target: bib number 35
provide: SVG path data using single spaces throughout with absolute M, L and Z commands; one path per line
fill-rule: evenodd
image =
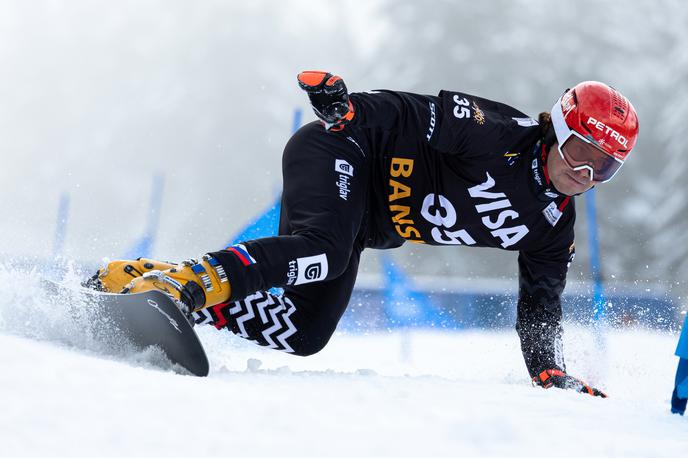
M 463 119 L 470 116 L 469 101 L 465 97 L 461 99 L 458 95 L 454 95 L 453 100 L 456 105 L 453 111 L 454 116 L 459 119 Z
M 431 234 L 433 238 L 437 243 L 451 245 L 472 245 L 477 242 L 464 229 L 452 231 L 450 229 L 456 224 L 457 218 L 457 214 L 455 208 L 447 198 L 441 195 L 430 193 L 424 199 L 421 214 L 426 220 L 436 226 L 431 229 Z

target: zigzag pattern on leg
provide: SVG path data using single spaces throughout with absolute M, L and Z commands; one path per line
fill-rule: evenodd
M 196 325 L 214 324 L 216 321 L 215 317 L 212 316 L 209 309 L 206 308 L 192 313 L 192 319 Z
M 192 319 L 196 325 L 206 325 L 206 324 L 215 326 L 218 330 L 222 329 L 228 325 L 227 320 L 222 311 L 231 304 L 224 302 L 217 305 L 199 310 L 192 313 Z
M 227 304 L 222 304 L 194 313 L 194 321 L 199 324 L 204 323 L 214 324 L 218 329 L 226 327 L 239 336 L 263 346 L 293 354 L 294 350 L 287 340 L 298 332 L 291 316 L 296 312 L 296 308 L 291 300 L 283 296 L 277 296 L 260 290 L 242 300 Z
M 259 293 L 252 294 L 242 301 L 237 301 L 229 310 L 229 314 L 234 320 L 239 329 L 238 335 L 246 340 L 251 338 L 245 327 L 246 322 L 256 317 L 255 316 L 254 308 L 252 305 L 252 300 L 260 298 Z
M 285 340 L 296 333 L 296 328 L 290 318 L 296 309 L 289 299 L 283 297 L 268 295 L 270 303 L 274 306 L 269 309 L 269 314 L 274 324 L 269 328 L 263 331 L 262 334 L 269 348 L 278 349 L 282 350 L 288 353 L 294 353 L 293 348 Z M 277 341 L 276 343 L 272 337 L 274 336 Z

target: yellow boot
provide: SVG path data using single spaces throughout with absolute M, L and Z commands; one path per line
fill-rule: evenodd
M 135 278 L 140 277 L 147 272 L 154 270 L 166 270 L 175 266 L 174 264 L 145 258 L 140 258 L 136 260 L 118 260 L 109 262 L 107 266 L 98 270 L 95 275 L 85 282 L 85 286 L 97 290 L 115 293 L 119 293 Z
M 215 258 L 209 255 L 205 255 L 200 262 L 193 260 L 184 261 L 165 270 L 153 270 L 146 272 L 140 277 L 133 279 L 122 292 L 127 293 L 137 293 L 155 289 L 163 291 L 174 298 L 183 309 L 188 313 L 228 301 L 231 294 L 231 288 L 225 271 Z

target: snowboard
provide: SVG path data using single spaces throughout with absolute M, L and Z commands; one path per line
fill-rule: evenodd
M 207 376 L 209 371 L 209 363 L 203 347 L 190 322 L 171 298 L 161 291 L 150 291 L 134 294 L 117 294 L 101 292 L 84 288 L 70 288 L 50 280 L 44 280 L 44 284 L 47 289 L 62 300 L 79 303 L 88 308 L 93 317 L 90 323 L 92 333 L 96 339 L 110 345 L 125 345 L 137 351 L 142 351 L 152 346 L 159 348 L 171 363 L 179 365 L 192 374 L 198 376 Z

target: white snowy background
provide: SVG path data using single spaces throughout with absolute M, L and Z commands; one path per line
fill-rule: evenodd
M 382 88 L 434 93 L 441 89 L 456 89 L 509 103 L 533 116 L 548 109 L 564 89 L 583 79 L 599 79 L 614 85 L 632 100 L 640 116 L 641 136 L 636 150 L 619 177 L 599 190 L 598 212 L 604 271 L 610 289 L 630 282 L 676 299 L 680 318 L 688 268 L 687 180 L 688 54 L 688 6 L 683 0 L 635 1 L 596 1 L 496 0 L 491 2 L 386 0 L 322 3 L 302 1 L 62 0 L 1 0 L 0 7 L 0 252 L 0 457 L 161 456 L 536 456 L 680 456 L 686 452 L 686 419 L 668 415 L 677 336 L 638 329 L 613 329 L 608 333 L 608 351 L 601 355 L 587 329 L 567 326 L 566 347 L 569 370 L 610 392 L 607 400 L 530 387 L 514 332 L 338 334 L 323 352 L 305 360 L 253 347 L 226 333 L 200 330 L 212 364 L 211 376 L 203 380 L 153 368 L 156 355 L 107 355 L 84 335 L 68 306 L 44 301 L 35 282 L 37 271 L 14 269 L 13 263 L 42 264 L 51 259 L 59 198 L 67 192 L 72 200 L 63 255 L 81 264 L 121 256 L 146 227 L 152 177 L 164 174 L 165 187 L 154 255 L 175 261 L 221 247 L 245 223 L 272 202 L 281 186 L 280 157 L 297 107 L 311 120 L 306 99 L 296 86 L 295 75 L 303 69 L 327 69 L 342 75 L 352 91 Z M 490 251 L 406 246 L 393 254 L 406 271 L 452 283 L 475 279 L 514 280 L 517 268 L 513 254 Z M 589 279 L 584 211 L 578 212 L 578 258 L 570 273 L 572 281 Z M 362 277 L 374 277 L 379 268 L 375 252 L 363 254 Z
M 153 175 L 164 174 L 165 191 L 154 254 L 174 261 L 220 247 L 249 219 L 273 201 L 281 186 L 280 155 L 290 134 L 294 108 L 304 109 L 304 122 L 314 119 L 305 97 L 295 84 L 296 73 L 304 69 L 327 69 L 342 75 L 352 91 L 386 88 L 434 94 L 447 87 L 510 103 L 532 116 L 549 109 L 564 89 L 584 79 L 601 79 L 618 88 L 632 100 L 640 116 L 641 132 L 638 147 L 621 174 L 610 184 L 599 189 L 599 219 L 608 282 L 663 282 L 682 296 L 686 271 L 688 222 L 685 217 L 686 119 L 688 112 L 688 7 L 682 0 L 648 2 L 515 0 L 418 2 L 413 0 L 344 1 L 320 6 L 306 1 L 234 1 L 128 0 L 116 2 L 76 0 L 0 1 L 0 148 L 4 164 L 0 169 L 0 253 L 10 257 L 51 254 L 60 195 L 69 193 L 71 202 L 64 254 L 84 261 L 120 256 L 145 229 Z M 404 247 L 393 256 L 417 273 L 454 277 L 515 277 L 513 254 L 492 250 Z M 587 251 L 581 248 L 571 278 L 587 279 Z M 580 201 L 578 247 L 586 246 L 584 203 Z M 375 251 L 363 257 L 363 272 L 377 271 Z

